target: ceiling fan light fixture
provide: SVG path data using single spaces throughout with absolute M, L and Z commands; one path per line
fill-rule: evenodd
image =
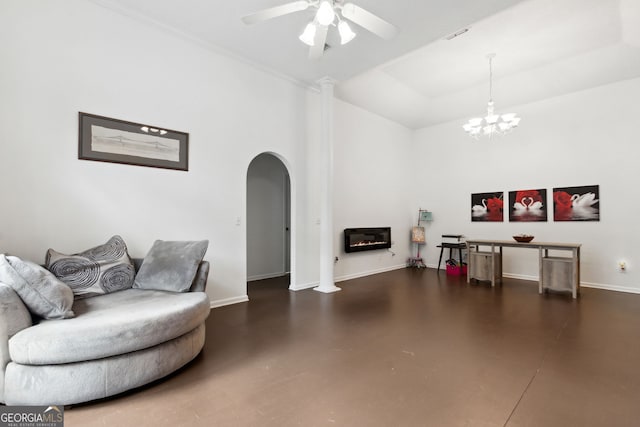
M 309 22 L 311 23 L 308 23 L 303 32 L 299 37 L 301 41 L 309 46 L 314 46 L 315 35 L 317 30 L 316 26 L 313 22 Z
M 356 35 L 346 21 L 341 20 L 338 25 L 338 29 L 340 36 L 342 45 L 346 44 L 352 40 Z
M 356 5 L 349 0 L 282 0 L 286 3 L 259 11 L 242 17 L 242 21 L 248 25 L 255 24 L 310 9 L 313 17 L 298 37 L 302 42 L 310 47 L 308 57 L 312 60 L 319 60 L 327 49 L 327 41 L 339 36 L 341 44 L 348 44 L 357 34 L 351 29 L 354 24 L 360 29 L 366 30 L 385 40 L 391 40 L 400 30 L 385 20 L 363 8 Z
M 327 26 L 331 24 L 334 20 L 336 15 L 331 1 L 327 0 L 322 0 L 320 4 L 317 12 L 316 17 L 317 22 L 321 25 Z

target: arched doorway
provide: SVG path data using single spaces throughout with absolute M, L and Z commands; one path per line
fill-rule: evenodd
M 269 153 L 262 153 L 254 158 L 249 165 L 247 173 L 247 212 L 246 216 L 247 232 L 247 281 L 252 282 L 279 277 L 285 277 L 289 275 L 291 270 L 291 180 L 286 166 L 278 157 Z M 285 289 L 290 284 L 287 279 Z

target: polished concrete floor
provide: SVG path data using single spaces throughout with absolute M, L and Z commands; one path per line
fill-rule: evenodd
M 204 350 L 192 363 L 168 378 L 115 398 L 66 409 L 65 426 L 502 426 L 639 426 L 640 418 L 640 296 L 585 288 L 577 301 L 564 294 L 538 295 L 536 283 L 508 279 L 494 290 L 487 284 L 468 284 L 461 278 L 437 274 L 434 269 L 418 270 L 405 269 L 339 283 L 343 290 L 330 295 L 311 291 L 289 292 L 287 280 L 277 279 L 251 283 L 249 290 L 250 302 L 213 309 L 207 323 L 207 340 Z

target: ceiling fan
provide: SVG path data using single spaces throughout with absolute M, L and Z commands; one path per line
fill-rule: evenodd
M 340 36 L 342 45 L 352 40 L 356 35 L 352 30 L 347 21 L 348 20 L 386 40 L 393 38 L 399 32 L 396 27 L 370 12 L 350 2 L 345 3 L 341 0 L 299 0 L 263 10 L 243 17 L 242 21 L 248 25 L 264 21 L 281 16 L 306 10 L 310 8 L 317 10 L 312 21 L 308 23 L 299 39 L 310 47 L 309 59 L 318 59 L 323 55 L 328 31 L 330 26 L 337 26 Z

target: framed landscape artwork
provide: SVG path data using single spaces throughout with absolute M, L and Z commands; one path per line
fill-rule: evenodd
M 547 197 L 547 193 L 546 189 L 537 189 L 533 190 L 521 190 L 509 192 L 509 222 L 542 222 L 547 221 L 547 208 L 546 203 Z
M 172 169 L 188 171 L 188 133 L 180 132 L 158 127 L 79 112 L 79 144 L 78 155 L 79 159 Z
M 471 194 L 471 218 L 472 222 L 503 222 L 504 200 L 503 201 L 504 192 L 477 193 Z
M 590 186 L 563 187 L 553 188 L 554 217 L 554 221 L 599 221 L 600 215 L 600 202 L 599 185 L 592 185 Z

